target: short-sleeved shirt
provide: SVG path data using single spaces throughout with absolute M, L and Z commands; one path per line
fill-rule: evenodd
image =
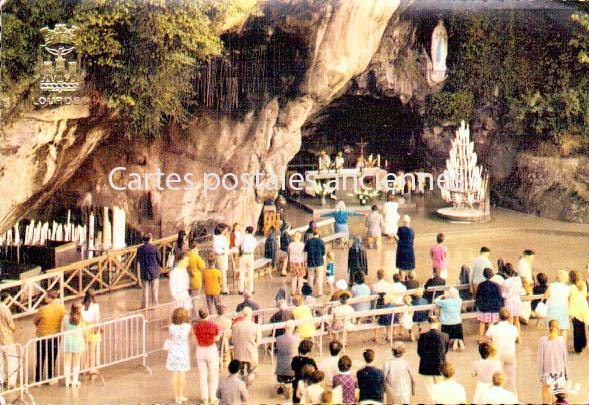
M 447 248 L 442 245 L 438 244 L 431 247 L 431 254 L 433 267 L 441 270 L 446 269 L 446 265 L 445 261 L 447 253 Z
M 205 295 L 219 295 L 221 292 L 220 280 L 223 274 L 218 269 L 214 268 L 206 268 L 203 273 L 203 277 L 204 291 Z
M 208 347 L 214 344 L 215 338 L 219 333 L 219 327 L 214 323 L 210 321 L 206 320 L 202 320 L 193 325 L 193 329 L 198 345 L 202 347 Z
M 491 326 L 485 335 L 491 338 L 496 348 L 498 354 L 514 354 L 516 349 L 516 345 L 515 341 L 518 336 L 518 332 L 517 327 L 506 321 L 503 321 Z
M 38 337 L 46 336 L 58 333 L 61 331 L 61 326 L 63 318 L 66 312 L 65 307 L 61 304 L 55 303 L 51 303 L 40 308 L 37 315 L 37 319 L 39 319 L 36 332 Z

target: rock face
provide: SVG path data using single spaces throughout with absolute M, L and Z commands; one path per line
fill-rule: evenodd
M 562 158 L 533 156 L 528 154 L 520 153 L 517 157 L 514 169 L 510 176 L 494 188 L 494 197 L 499 204 L 517 210 L 550 218 L 583 223 L 589 223 L 589 158 Z
M 88 194 L 94 204 L 118 204 L 129 212 L 128 221 L 140 228 L 146 223 L 160 225 L 161 234 L 172 234 L 177 228 L 197 221 L 214 219 L 229 222 L 255 223 L 265 198 L 275 196 L 275 191 L 249 188 L 211 191 L 205 196 L 203 185 L 204 173 L 231 172 L 240 177 L 243 173 L 281 173 L 300 147 L 302 126 L 309 117 L 345 91 L 351 79 L 364 72 L 379 48 L 384 31 L 398 20 L 391 18 L 401 5 L 398 0 L 327 1 L 284 0 L 269 5 L 268 20 L 285 30 L 301 35 L 308 47 L 308 69 L 296 95 L 285 100 L 272 99 L 240 118 L 207 114 L 198 115 L 185 130 L 169 127 L 160 139 L 149 145 L 138 139 L 130 140 L 107 129 L 109 124 L 93 114 L 86 120 L 64 119 L 36 125 L 23 115 L 14 125 L 3 132 L 0 189 L 6 195 L 15 195 L 11 199 L 0 203 L 0 232 L 8 228 L 28 210 L 51 199 L 79 198 L 88 201 Z M 165 173 L 193 174 L 194 184 L 191 190 L 160 190 L 152 183 L 144 190 L 114 191 L 108 183 L 108 176 L 113 167 L 126 166 L 127 171 L 116 175 L 114 179 L 118 185 L 126 184 L 131 172 L 142 174 L 159 170 Z M 25 136 L 22 128 L 28 128 Z
M 96 110 L 92 119 L 87 100 L 83 105 L 70 106 L 39 112 L 22 114 L 19 119 L 7 125 L 0 133 L 0 211 L 0 231 L 10 227 L 31 209 L 35 209 L 69 180 L 84 161 L 95 149 L 97 145 L 108 133 L 109 117 Z

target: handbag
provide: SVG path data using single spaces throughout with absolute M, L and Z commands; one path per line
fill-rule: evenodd
M 538 318 L 546 318 L 547 314 L 547 304 L 543 301 L 542 301 L 538 303 L 534 312 Z

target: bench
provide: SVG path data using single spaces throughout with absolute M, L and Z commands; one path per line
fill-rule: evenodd
M 271 282 L 272 280 L 272 274 L 271 259 L 267 258 L 259 258 L 254 261 L 254 278 L 258 278 L 263 276 L 267 273 L 270 277 Z

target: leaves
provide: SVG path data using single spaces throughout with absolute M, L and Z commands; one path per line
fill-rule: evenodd
M 35 66 L 42 39 L 38 30 L 44 26 L 53 26 L 57 23 L 75 23 L 81 30 L 79 50 L 83 58 L 83 66 L 87 72 L 86 79 L 101 95 L 109 106 L 118 110 L 129 123 L 132 133 L 144 135 L 151 139 L 162 132 L 162 126 L 169 122 L 185 123 L 189 117 L 192 105 L 192 83 L 196 60 L 221 53 L 223 45 L 219 36 L 223 27 L 237 18 L 241 19 L 260 12 L 255 0 L 11 0 L 4 11 L 3 38 L 7 38 L 4 48 L 5 68 L 1 76 L 14 83 L 26 81 L 35 76 Z

